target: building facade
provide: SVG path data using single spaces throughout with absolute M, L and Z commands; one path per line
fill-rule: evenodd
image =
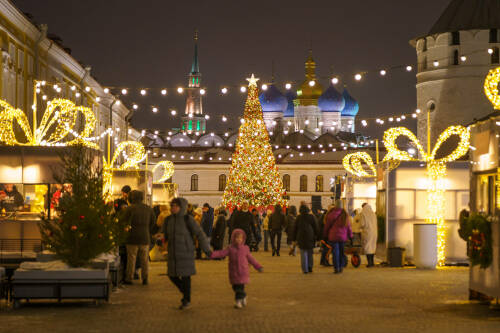
M 422 143 L 427 141 L 427 113 L 430 112 L 431 139 L 434 143 L 439 134 L 450 125 L 468 125 L 476 118 L 483 117 L 491 112 L 491 106 L 484 94 L 483 86 L 485 77 L 490 69 L 500 66 L 499 42 L 500 18 L 500 2 L 496 0 L 481 0 L 471 1 L 453 0 L 429 32 L 424 36 L 413 39 L 410 43 L 416 49 L 418 65 L 417 82 L 417 108 L 423 111 L 418 116 L 418 136 Z
M 165 159 L 168 153 L 169 160 L 174 160 L 175 166 L 175 171 L 171 181 L 178 185 L 179 194 L 193 204 L 201 205 L 206 202 L 213 206 L 220 205 L 228 177 L 231 163 L 232 150 L 227 148 L 189 149 L 183 150 L 172 148 L 156 148 L 151 151 L 157 154 L 150 159 L 152 164 Z M 283 186 L 289 199 L 289 204 L 298 206 L 303 201 L 311 205 L 325 208 L 333 202 L 332 182 L 338 177 L 342 177 L 346 174 L 341 162 L 343 153 L 339 152 L 335 153 L 315 154 L 318 158 L 312 161 L 310 152 L 305 156 L 297 156 L 297 161 L 291 157 L 278 159 L 277 166 L 283 181 Z M 274 151 L 276 156 L 280 156 L 286 149 L 280 149 Z
M 92 109 L 97 119 L 96 131 L 92 134 L 96 136 L 104 132 L 110 125 L 114 130 L 114 137 L 116 141 L 139 138 L 139 133 L 129 126 L 129 120 L 132 114 L 128 108 L 111 94 L 105 92 L 105 88 L 100 85 L 92 76 L 90 67 L 83 65 L 71 56 L 71 50 L 63 45 L 62 40 L 56 36 L 48 33 L 48 26 L 44 24 L 39 25 L 35 23 L 18 9 L 9 0 L 0 0 L 0 46 L 2 54 L 2 71 L 0 75 L 0 97 L 14 107 L 25 111 L 31 124 L 33 117 L 31 110 L 34 98 L 34 81 L 45 81 L 47 85 L 37 98 L 38 110 L 38 122 L 42 117 L 45 106 L 44 99 L 49 100 L 53 98 L 63 98 L 71 100 L 77 105 L 85 106 Z M 100 148 L 106 151 L 107 147 L 105 140 L 100 140 Z M 56 86 L 60 89 L 51 89 Z M 47 93 L 47 97 L 42 96 Z

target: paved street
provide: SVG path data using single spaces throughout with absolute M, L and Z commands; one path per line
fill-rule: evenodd
M 468 268 L 450 268 L 434 271 L 422 271 L 414 269 L 375 268 L 371 269 L 350 267 L 341 275 L 334 275 L 331 269 L 316 266 L 313 274 L 305 275 L 300 272 L 298 257 L 271 257 L 269 253 L 259 252 L 255 257 L 265 266 L 263 275 L 252 270 L 251 283 L 247 288 L 249 303 L 247 308 L 240 310 L 233 309 L 233 293 L 227 279 L 227 262 L 203 261 L 197 263 L 198 273 L 193 280 L 193 308 L 182 312 L 176 309 L 181 297 L 164 274 L 166 263 L 153 263 L 149 286 L 136 285 L 121 289 L 113 294 L 110 304 L 95 306 L 87 303 L 57 304 L 28 304 L 17 310 L 11 310 L 2 304 L 0 312 L 0 332 L 7 332 L 244 332 L 453 332 L 500 332 L 500 312 L 491 310 L 486 306 L 467 301 Z

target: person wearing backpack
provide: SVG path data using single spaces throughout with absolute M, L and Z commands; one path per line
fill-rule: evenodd
M 297 244 L 300 249 L 302 270 L 304 274 L 312 273 L 313 265 L 313 252 L 318 232 L 318 230 L 315 217 L 310 214 L 309 208 L 305 205 L 301 205 L 299 209 L 299 214 L 295 221 L 295 227 L 291 231 L 290 235 L 293 242 Z
M 198 224 L 194 221 L 193 217 L 187 214 L 187 200 L 183 198 L 174 198 L 171 202 L 171 215 L 167 217 L 163 225 L 163 231 L 165 242 L 167 242 L 168 253 L 167 274 L 170 279 L 183 295 L 179 309 L 183 310 L 189 308 L 191 303 L 191 276 L 196 274 L 194 253 L 195 249 L 193 237 L 197 238 L 200 247 L 209 258 L 212 251 L 211 251 L 207 237 Z
M 328 212 L 324 229 L 324 236 L 328 239 L 328 244 L 332 247 L 334 270 L 335 274 L 341 273 L 346 264 L 344 254 L 344 244 L 348 239 L 353 237 L 351 226 L 347 212 L 343 209 L 337 208 L 333 208 Z

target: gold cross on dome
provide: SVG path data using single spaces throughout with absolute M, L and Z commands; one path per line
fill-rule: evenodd
M 257 82 L 259 79 L 260 78 L 255 78 L 254 74 L 252 74 L 251 77 L 246 79 L 248 82 L 249 80 L 249 86 L 257 86 Z

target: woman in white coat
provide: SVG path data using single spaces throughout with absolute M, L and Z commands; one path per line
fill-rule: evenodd
M 376 251 L 378 231 L 377 233 L 377 218 L 370 205 L 366 203 L 362 204 L 361 221 L 361 225 L 363 245 L 364 252 L 367 257 L 368 263 L 367 267 L 374 267 L 374 255 Z

